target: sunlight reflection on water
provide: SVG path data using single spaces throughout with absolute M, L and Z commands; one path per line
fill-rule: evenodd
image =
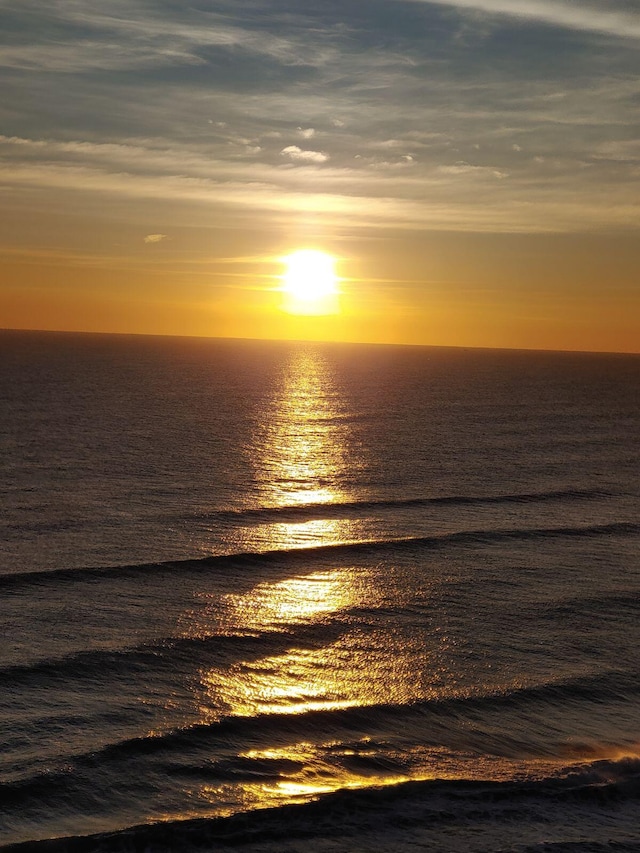
M 375 567 L 340 565 L 273 579 L 260 578 L 251 589 L 212 596 L 205 606 L 192 613 L 191 636 L 218 635 L 257 638 L 264 643 L 263 654 L 201 669 L 196 699 L 204 722 L 212 722 L 224 716 L 245 717 L 278 714 L 302 715 L 316 711 L 334 711 L 358 706 L 409 702 L 415 695 L 416 662 L 424 660 L 424 650 L 418 638 L 414 648 L 402 635 L 390 636 L 383 625 L 363 627 L 361 612 L 375 613 L 390 596 Z M 330 365 L 322 354 L 311 349 L 292 352 L 274 392 L 270 409 L 266 410 L 246 451 L 250 459 L 260 502 L 266 508 L 308 507 L 310 511 L 299 520 L 259 522 L 241 530 L 238 551 L 264 550 L 277 551 L 334 544 L 363 538 L 356 519 L 314 518 L 312 507 L 358 499 L 349 489 L 353 468 L 363 465 L 363 452 L 354 439 Z M 302 799 L 341 787 L 359 787 L 370 783 L 370 774 L 348 769 L 349 749 L 342 768 L 302 740 L 288 746 L 275 743 L 243 754 L 246 761 L 268 764 L 265 779 L 241 783 L 245 807 Z M 401 765 L 375 769 L 380 784 L 409 778 Z M 219 805 L 225 798 L 225 784 L 201 786 L 199 796 Z M 332 641 L 324 633 L 321 645 L 314 638 L 315 625 L 331 631 Z M 293 638 L 289 649 L 278 639 L 290 633 Z
M 225 532 L 224 550 L 240 552 L 293 549 L 357 541 L 371 536 L 371 531 L 365 531 L 363 521 L 353 518 L 322 518 L 322 507 L 352 501 L 363 496 L 352 489 L 355 475 L 366 463 L 366 451 L 355 436 L 344 396 L 337 380 L 335 367 L 323 352 L 310 347 L 290 352 L 271 391 L 268 404 L 264 407 L 255 423 L 251 441 L 245 445 L 244 452 L 252 473 L 251 493 L 255 502 L 245 508 L 252 510 L 292 510 L 297 517 L 280 520 L 250 517 L 247 522 Z
M 355 460 L 346 461 L 349 450 L 349 426 L 344 420 L 340 396 L 336 388 L 335 377 L 327 361 L 320 353 L 309 350 L 297 350 L 292 353 L 273 396 L 272 404 L 259 425 L 254 440 L 249 450 L 259 489 L 265 506 L 289 506 L 330 503 L 349 499 L 340 483 L 344 482 L 348 464 L 353 465 Z
M 226 671 L 212 670 L 201 673 L 205 705 L 209 707 L 225 707 L 230 714 L 245 716 L 268 713 L 301 713 L 312 710 L 349 707 L 363 700 L 362 691 L 353 691 L 354 674 L 339 645 L 319 648 L 292 648 L 281 654 L 265 655 L 257 660 L 236 662 Z M 272 633 L 285 633 L 294 625 L 311 624 L 342 617 L 340 632 L 348 630 L 349 620 L 345 615 L 350 609 L 372 597 L 373 590 L 367 583 L 367 573 L 347 568 L 341 568 L 259 584 L 247 594 L 226 596 L 215 604 L 220 633 L 262 635 Z
M 259 584 L 248 596 L 230 596 L 226 599 L 225 622 L 229 628 L 234 629 L 241 624 L 250 625 L 255 631 L 284 630 L 287 625 L 313 620 L 346 608 L 356 602 L 357 579 L 354 573 L 347 570 L 336 570 L 328 572 L 318 572 L 302 577 L 293 577 L 274 583 Z

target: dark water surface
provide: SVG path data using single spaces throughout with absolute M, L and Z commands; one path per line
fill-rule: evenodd
M 67 837 L 56 849 L 149 849 L 344 850 L 640 850 L 640 360 L 638 356 L 250 342 L 13 332 L 0 332 L 0 445 L 2 456 L 0 539 L 0 845 Z

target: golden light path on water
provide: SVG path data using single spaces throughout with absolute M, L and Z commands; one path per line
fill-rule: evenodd
M 416 672 L 423 669 L 425 652 L 419 637 L 411 640 L 405 635 L 389 635 L 384 625 L 364 630 L 349 614 L 356 609 L 369 608 L 373 613 L 390 598 L 402 598 L 402 580 L 390 578 L 381 590 L 379 570 L 375 566 L 351 565 L 342 563 L 317 570 L 285 570 L 288 576 L 258 581 L 249 591 L 214 596 L 192 615 L 198 620 L 189 627 L 190 636 L 210 636 L 214 633 L 228 636 L 265 637 L 291 634 L 291 645 L 283 651 L 268 653 L 201 671 L 197 697 L 203 722 L 214 722 L 223 717 L 252 717 L 277 714 L 300 715 L 316 711 L 333 711 L 350 707 L 407 703 L 416 697 Z M 250 546 L 273 551 L 359 540 L 357 520 L 313 518 L 313 507 L 355 499 L 344 486 L 349 466 L 361 464 L 337 386 L 322 355 L 311 349 L 294 352 L 272 397 L 271 407 L 258 425 L 251 455 L 261 505 L 278 508 L 309 506 L 309 518 L 300 521 L 270 522 L 250 531 Z M 225 801 L 238 802 L 238 784 L 244 808 L 262 807 L 347 787 L 372 785 L 371 772 L 360 774 L 327 760 L 326 753 L 339 748 L 334 744 L 317 745 L 295 736 L 292 742 L 257 746 L 238 757 L 252 761 L 280 762 L 287 768 L 277 780 L 202 785 L 197 793 L 223 814 Z M 299 631 L 314 626 L 330 627 L 330 638 L 317 643 L 296 641 Z M 410 777 L 396 769 L 379 767 L 374 784 L 396 783 Z M 352 748 L 360 757 L 374 751 L 364 742 Z M 343 757 L 349 755 L 351 747 L 343 746 Z
M 340 518 L 323 518 L 321 512 L 314 516 L 314 508 L 353 500 L 355 496 L 349 485 L 353 480 L 353 470 L 364 463 L 364 452 L 354 437 L 348 412 L 332 368 L 321 351 L 311 347 L 292 351 L 272 392 L 271 397 L 256 423 L 253 438 L 245 452 L 254 474 L 254 491 L 262 507 L 298 511 L 306 507 L 309 512 L 298 519 L 275 520 L 236 529 L 233 550 L 240 552 L 294 549 L 362 540 L 366 536 L 358 519 Z
M 315 350 L 294 351 L 284 370 L 281 382 L 275 390 L 270 408 L 259 427 L 255 443 L 251 449 L 257 480 L 266 506 L 290 506 L 339 502 L 347 497 L 339 485 L 346 468 L 349 436 L 348 427 L 342 417 L 342 402 L 330 369 L 321 355 Z M 274 547 L 280 545 L 274 530 Z M 284 539 L 280 547 L 287 547 L 290 543 Z

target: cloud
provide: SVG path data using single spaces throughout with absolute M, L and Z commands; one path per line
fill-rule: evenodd
M 208 11 L 195 16 L 186 9 L 181 13 L 160 3 L 152 15 L 138 0 L 110 0 L 99 5 L 63 0 L 51 4 L 45 14 L 37 0 L 23 0 L 20 10 L 30 37 L 26 44 L 0 45 L 0 66 L 22 70 L 44 69 L 69 73 L 85 70 L 118 70 L 163 67 L 167 65 L 207 65 L 207 52 L 226 50 L 239 51 L 249 56 L 265 57 L 285 66 L 322 66 L 335 57 L 336 51 L 330 40 L 321 36 L 312 43 L 302 34 L 293 31 L 283 36 L 278 27 L 258 27 L 245 24 L 244 16 L 231 23 L 228 13 Z M 90 37 L 80 38 L 77 33 L 88 33 Z M 57 35 L 52 38 L 51 23 Z
M 601 159 L 606 159 L 623 163 L 627 162 L 634 163 L 640 163 L 640 140 L 636 139 L 630 140 L 611 140 L 599 146 L 594 153 L 594 157 Z
M 631 11 L 626 5 L 617 5 L 615 0 L 604 2 L 582 2 L 577 3 L 572 0 L 413 0 L 419 2 L 479 11 L 536 21 L 575 30 L 596 32 L 631 39 L 640 39 L 640 11 Z
M 149 234 L 144 237 L 144 242 L 148 244 L 153 244 L 162 242 L 167 236 L 166 234 L 156 233 L 152 233 L 154 234 Z
M 629 227 L 640 220 L 640 205 L 628 182 L 617 179 L 603 191 L 601 183 L 593 183 L 594 170 L 584 170 L 569 162 L 557 164 L 545 175 L 537 164 L 510 174 L 507 181 L 496 167 L 462 162 L 438 166 L 432 162 L 414 162 L 409 170 L 384 168 L 371 162 L 352 168 L 305 169 L 302 182 L 298 169 L 280 169 L 277 164 L 209 162 L 177 147 L 148 169 L 142 148 L 132 150 L 131 167 L 142 167 L 140 172 L 127 171 L 109 159 L 109 146 L 87 146 L 92 158 L 86 159 L 87 147 L 78 142 L 74 147 L 80 159 L 55 161 L 56 145 L 48 141 L 42 151 L 47 155 L 30 163 L 0 164 L 0 175 L 8 204 L 19 205 L 25 200 L 53 212 L 69 202 L 76 212 L 112 209 L 136 210 L 141 221 L 155 218 L 162 209 L 182 226 L 202 227 L 203 215 L 210 227 L 215 223 L 227 228 L 231 222 L 249 222 L 254 217 L 276 216 L 283 223 L 310 213 L 316 221 L 333 227 L 374 226 L 512 232 L 563 232 L 609 226 Z M 192 175 L 176 175 L 174 165 L 192 156 Z M 18 150 L 24 150 L 26 140 L 22 140 Z
M 0 170 L 12 199 L 3 205 L 79 206 L 101 217 L 109 205 L 114 218 L 136 223 L 134 234 L 143 235 L 150 222 L 175 222 L 178 214 L 196 225 L 242 218 L 272 210 L 279 225 L 305 209 L 347 225 L 388 216 L 413 226 L 510 230 L 590 227 L 592 223 L 637 225 L 640 217 L 633 184 L 638 168 L 634 121 L 640 86 L 635 43 L 593 38 L 577 31 L 633 34 L 638 17 L 627 0 L 414 0 L 401 6 L 402 15 L 389 15 L 390 0 L 345 5 L 339 22 L 326 4 L 304 6 L 292 0 L 251 0 L 240 12 L 232 0 L 191 5 L 159 0 L 150 7 L 139 0 L 106 0 L 98 5 L 75 0 L 57 0 L 45 8 L 40 0 L 0 1 L 0 19 L 11 12 L 7 31 L 22 35 L 0 50 L 0 59 L 21 72 L 8 74 L 0 108 Z M 572 27 L 572 36 L 529 25 L 536 21 Z M 494 27 L 496 21 L 509 24 L 508 38 Z M 466 39 L 457 38 L 463 22 Z
M 438 171 L 443 174 L 455 176 L 462 175 L 473 175 L 484 176 L 501 179 L 508 177 L 507 173 L 491 167 L 473 165 L 466 162 L 459 162 L 451 165 L 443 165 L 438 167 Z
M 202 64 L 202 60 L 188 50 L 171 49 L 158 46 L 140 45 L 129 47 L 124 44 L 106 44 L 97 40 L 85 40 L 51 45 L 9 46 L 0 46 L 0 67 L 9 68 L 21 71 L 32 71 L 43 69 L 54 72 L 73 73 L 91 69 L 104 71 L 124 69 L 134 69 L 181 64 Z
M 294 145 L 290 145 L 281 150 L 281 155 L 288 157 L 293 161 L 311 163 L 323 163 L 329 161 L 329 156 L 322 152 L 310 150 L 304 150 Z

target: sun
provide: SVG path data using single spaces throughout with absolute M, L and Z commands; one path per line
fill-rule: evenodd
M 336 259 L 330 254 L 314 249 L 300 249 L 282 259 L 285 265 L 285 272 L 282 278 L 282 290 L 285 295 L 285 310 L 291 313 L 302 314 L 326 314 L 337 313 L 338 280 L 335 270 Z
M 309 249 L 301 249 L 284 258 L 286 266 L 286 271 L 283 277 L 285 291 L 296 299 L 313 301 L 335 293 L 337 281 L 335 273 L 335 259 L 330 255 L 321 251 Z

